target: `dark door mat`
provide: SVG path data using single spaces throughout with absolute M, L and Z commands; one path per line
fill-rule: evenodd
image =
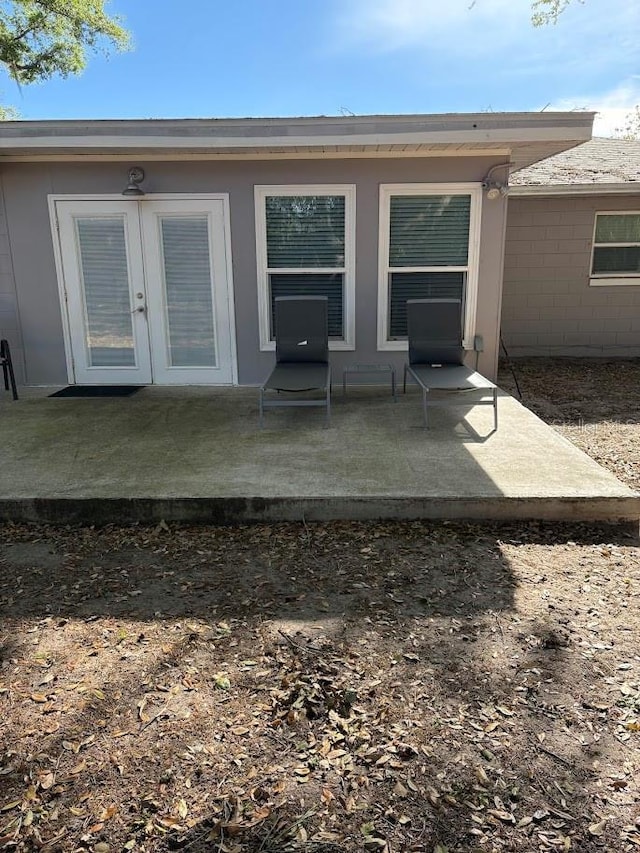
M 131 386 L 119 385 L 117 386 L 69 386 L 49 395 L 51 397 L 85 398 L 94 397 L 129 397 L 145 386 Z

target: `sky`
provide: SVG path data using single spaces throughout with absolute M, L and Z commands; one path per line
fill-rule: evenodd
M 74 119 L 279 116 L 558 110 L 586 109 L 598 111 L 594 135 L 612 135 L 640 99 L 640 0 L 575 0 L 555 26 L 532 28 L 529 0 L 180 0 L 111 0 L 108 11 L 121 17 L 133 36 L 133 49 L 128 53 L 92 56 L 82 76 L 17 87 L 7 76 L 0 80 L 0 103 L 14 106 L 22 119 Z

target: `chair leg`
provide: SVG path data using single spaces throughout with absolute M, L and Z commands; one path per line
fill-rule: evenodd
M 403 393 L 405 393 L 406 395 L 407 376 L 407 366 L 405 363 L 404 367 L 403 378 Z
M 497 431 L 498 425 L 498 421 L 497 392 L 497 388 L 494 388 L 493 393 L 494 420 L 494 430 Z
M 331 416 L 331 404 L 332 382 L 332 372 L 330 366 L 328 368 L 328 373 L 326 393 L 326 428 L 330 428 Z
M 4 377 L 5 389 L 8 390 L 10 386 L 11 388 L 13 400 L 18 400 L 18 396 L 17 389 L 11 355 L 8 341 L 3 339 L 0 343 L 0 359 L 2 363 Z
M 424 426 L 427 430 L 429 425 L 428 422 L 428 412 L 427 393 L 428 393 L 427 389 L 423 388 L 423 410 Z
M 261 388 L 259 392 L 259 428 L 262 429 L 264 425 L 264 407 L 263 403 L 264 389 Z

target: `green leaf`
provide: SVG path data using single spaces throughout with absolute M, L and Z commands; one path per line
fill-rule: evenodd
M 88 52 L 108 53 L 111 49 L 124 50 L 130 47 L 130 37 L 117 17 L 109 17 L 104 10 L 105 0 L 6 0 L 0 4 L 0 63 L 4 64 L 10 76 L 18 83 L 27 84 L 57 75 L 64 77 L 82 72 L 86 65 Z
M 229 677 L 223 672 L 217 672 L 213 677 L 213 681 L 216 688 L 224 690 L 229 690 L 231 685 Z

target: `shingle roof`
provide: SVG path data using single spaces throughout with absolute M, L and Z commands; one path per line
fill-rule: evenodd
M 531 187 L 536 186 L 583 186 L 640 182 L 640 140 L 627 140 L 603 138 L 595 138 L 576 147 L 553 156 L 513 173 L 509 182 L 511 186 Z

